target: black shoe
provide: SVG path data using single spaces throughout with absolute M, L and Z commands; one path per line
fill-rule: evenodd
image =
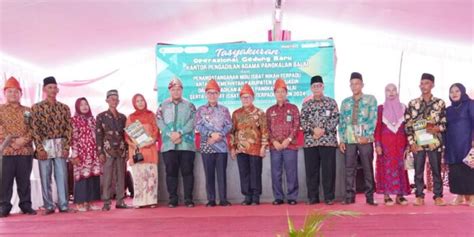
M 244 200 L 241 204 L 241 205 L 246 206 L 248 206 L 252 204 L 252 201 L 248 200 Z
M 252 198 L 252 204 L 255 205 L 260 205 L 260 200 L 259 196 L 255 196 L 253 197 Z
M 130 209 L 133 207 L 126 205 L 128 204 L 123 203 L 115 206 L 117 210 L 118 209 Z
M 334 201 L 332 200 L 326 200 L 325 203 L 327 205 L 333 205 L 334 203 Z
M 174 202 L 169 202 L 168 205 L 169 208 L 174 208 L 178 206 L 178 203 Z
M 6 217 L 9 216 L 10 213 L 8 212 L 2 213 L 4 212 L 0 213 L 0 218 Z
M 297 205 L 297 201 L 295 200 L 288 200 L 288 204 L 291 205 Z
M 111 207 L 110 208 L 110 204 L 104 204 L 102 208 L 102 211 L 110 211 Z
M 369 205 L 374 206 L 378 206 L 378 205 L 373 199 L 370 199 L 366 200 L 366 203 Z
M 216 206 L 216 202 L 214 201 L 209 201 L 206 205 L 206 207 L 215 207 Z
M 186 207 L 191 208 L 195 206 L 194 202 L 190 201 L 186 201 L 185 204 Z
M 280 199 L 277 199 L 273 201 L 272 204 L 275 205 L 280 205 L 284 203 L 284 201 Z
M 316 199 L 309 199 L 307 203 L 307 205 L 312 205 L 320 203 L 320 201 Z
M 28 208 L 30 209 L 22 210 L 23 214 L 32 215 L 36 215 L 37 213 L 34 209 L 30 208 Z
M 219 205 L 224 207 L 225 206 L 232 206 L 232 204 L 230 202 L 226 201 L 221 201 L 219 204 Z
M 355 202 L 355 198 L 346 198 L 341 204 L 345 205 L 354 204 Z
M 54 214 L 55 213 L 55 209 L 45 209 L 43 213 L 43 215 L 47 215 Z

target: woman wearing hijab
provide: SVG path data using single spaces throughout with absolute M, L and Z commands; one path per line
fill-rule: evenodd
M 74 166 L 74 203 L 76 203 L 77 211 L 100 210 L 100 208 L 92 205 L 92 202 L 100 200 L 100 177 L 102 173 L 100 160 L 97 155 L 95 136 L 96 121 L 92 114 L 89 104 L 85 97 L 83 97 L 76 100 L 75 107 L 75 114 L 71 119 L 73 129 L 72 146 L 72 158 L 70 161 Z
M 383 105 L 378 105 L 378 114 L 377 123 L 375 131 L 375 140 L 377 157 L 376 166 L 376 189 L 378 194 L 384 194 L 384 204 L 390 206 L 396 203 L 402 205 L 407 205 L 408 203 L 404 196 L 409 194 L 410 190 L 407 172 L 404 165 L 404 154 L 407 147 L 407 137 L 405 133 L 404 120 L 404 114 L 406 106 L 400 102 L 397 87 L 393 84 L 388 84 L 385 89 L 386 100 Z M 390 195 L 396 195 L 395 203 L 391 198 Z
M 452 105 L 446 109 L 447 124 L 445 144 L 445 160 L 449 167 L 449 180 L 450 192 L 458 195 L 452 202 L 453 205 L 459 205 L 464 202 L 463 197 L 470 206 L 474 208 L 474 170 L 464 163 L 463 160 L 474 146 L 474 101 L 470 99 L 466 93 L 466 89 L 461 83 L 455 83 L 450 87 L 449 96 Z
M 147 104 L 142 94 L 135 94 L 132 101 L 135 110 L 127 119 L 126 126 L 138 121 L 142 124 L 146 132 L 153 140 L 148 144 L 143 147 L 139 148 L 139 152 L 143 155 L 144 160 L 138 163 L 134 164 L 133 157 L 137 149 L 136 144 L 127 136 L 127 142 L 129 145 L 129 164 L 131 164 L 134 183 L 134 194 L 133 205 L 136 207 L 141 207 L 148 206 L 155 207 L 158 201 L 158 153 L 156 143 L 159 134 L 159 130 L 155 118 L 155 114 L 151 111 L 147 109 Z

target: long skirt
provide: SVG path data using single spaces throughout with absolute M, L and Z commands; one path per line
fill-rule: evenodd
M 91 177 L 78 180 L 80 181 L 75 181 L 74 186 L 74 203 L 82 203 L 87 202 L 96 201 L 101 199 L 100 192 L 100 176 L 93 176 Z
M 157 164 L 149 163 L 141 163 L 132 165 L 132 171 L 134 186 L 134 193 L 133 206 L 139 206 L 156 205 L 158 202 L 158 170 Z
M 449 182 L 450 192 L 455 194 L 464 195 L 474 195 L 474 169 L 470 168 L 470 167 L 463 163 L 457 164 L 449 164 L 449 176 L 448 174 Z

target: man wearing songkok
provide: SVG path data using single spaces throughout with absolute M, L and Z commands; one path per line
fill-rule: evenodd
M 161 129 L 162 141 L 161 150 L 163 159 L 165 164 L 167 190 L 169 195 L 169 201 L 168 206 L 171 208 L 178 206 L 178 177 L 180 169 L 182 174 L 184 193 L 184 204 L 188 207 L 194 207 L 193 197 L 194 175 L 193 171 L 194 167 L 195 151 L 195 145 L 194 141 L 195 137 L 194 124 L 196 109 L 194 105 L 182 97 L 183 89 L 183 84 L 178 78 L 174 78 L 170 82 L 168 86 L 170 97 L 161 103 L 156 114 L 158 127 Z

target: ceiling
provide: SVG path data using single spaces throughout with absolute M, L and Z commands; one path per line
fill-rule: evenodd
M 216 23 L 229 22 L 264 15 L 272 16 L 273 0 L 186 0 L 161 1 L 145 0 L 132 1 L 120 0 L 0 0 L 0 52 L 39 66 L 48 68 L 65 65 L 92 57 L 130 49 L 148 47 L 158 42 L 169 42 L 179 36 L 184 36 L 188 33 L 211 27 Z M 346 0 L 285 0 L 284 5 L 285 14 L 299 14 L 367 27 L 406 33 L 457 43 L 472 44 L 473 38 L 473 0 L 467 0 Z

